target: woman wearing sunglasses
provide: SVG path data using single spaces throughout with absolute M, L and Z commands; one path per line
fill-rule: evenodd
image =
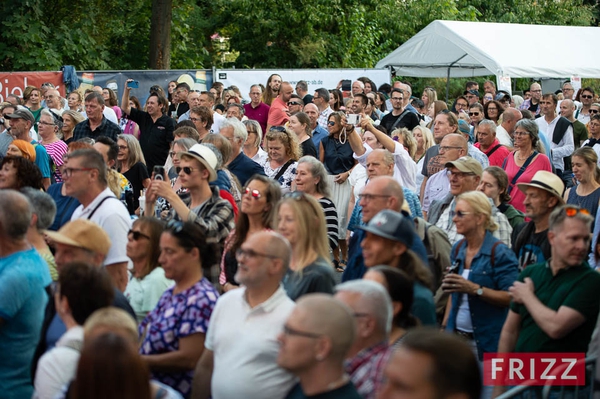
M 219 282 L 223 287 L 224 292 L 233 289 L 238 288 L 239 284 L 235 279 L 235 275 L 238 267 L 236 252 L 246 240 L 250 236 L 255 233 L 267 230 L 272 230 L 274 226 L 276 204 L 277 204 L 281 197 L 281 190 L 277 182 L 265 176 L 257 175 L 251 177 L 242 191 L 242 200 L 235 228 L 231 232 L 225 242 L 223 254 L 221 261 L 221 273 L 219 277 Z
M 164 228 L 164 222 L 154 218 L 142 217 L 134 222 L 128 234 L 128 240 L 126 252 L 133 265 L 131 276 L 124 294 L 136 314 L 138 323 L 142 322 L 148 313 L 155 307 L 165 290 L 173 285 L 173 281 L 166 278 L 164 270 L 159 264 L 158 260 L 160 253 L 159 240 Z
M 329 248 L 328 244 L 325 218 L 322 207 L 315 198 L 300 191 L 285 194 L 283 199 L 278 203 L 276 211 L 277 217 L 277 231 L 281 234 L 290 242 L 292 249 L 292 256 L 290 262 L 290 268 L 283 280 L 284 287 L 289 297 L 294 301 L 305 294 L 319 292 L 332 294 L 335 285 L 334 270 L 330 262 Z
M 451 266 L 442 283 L 442 289 L 450 294 L 442 326 L 448 331 L 455 333 L 469 340 L 479 360 L 483 361 L 483 354 L 487 352 L 496 352 L 500 335 L 508 310 L 510 299 L 508 289 L 518 277 L 518 263 L 513 251 L 491 234 L 499 227 L 492 219 L 492 209 L 489 200 L 481 191 L 471 191 L 457 196 L 453 219 L 458 233 L 464 235 L 464 239 L 460 240 L 453 246 L 451 254 Z
M 159 243 L 160 253 L 158 261 L 164 270 L 165 277 L 174 281 L 175 285 L 164 292 L 155 308 L 150 312 L 140 325 L 139 330 L 142 340 L 140 351 L 142 358 L 150 368 L 153 378 L 177 390 L 185 397 L 189 397 L 195 366 L 202 354 L 204 346 L 204 341 L 210 318 L 219 294 L 214 287 L 204 276 L 204 268 L 208 268 L 216 262 L 215 255 L 218 251 L 208 241 L 201 227 L 192 222 L 172 221 L 167 224 L 166 230 L 161 234 Z

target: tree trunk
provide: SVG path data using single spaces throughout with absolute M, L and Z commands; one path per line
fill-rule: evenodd
M 171 35 L 172 5 L 172 0 L 152 0 L 152 14 L 151 21 L 150 48 L 149 67 L 152 69 L 170 69 Z

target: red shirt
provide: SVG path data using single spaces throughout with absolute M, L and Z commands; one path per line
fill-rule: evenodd
M 244 105 L 245 114 L 247 117 L 249 119 L 257 121 L 260 125 L 263 131 L 263 139 L 266 132 L 267 123 L 270 106 L 261 101 L 255 109 L 250 103 Z
M 289 119 L 288 115 L 285 111 L 287 110 L 287 106 L 280 97 L 276 97 L 272 102 L 268 116 L 268 122 L 267 120 L 268 125 L 273 126 L 280 126 L 285 124 Z
M 480 150 L 488 157 L 490 166 L 495 166 L 502 167 L 504 161 L 510 153 L 510 152 L 505 146 L 501 145 L 497 137 L 487 151 L 483 151 L 480 147 L 480 143 L 475 143 L 474 146 Z M 492 153 L 492 150 L 498 145 L 500 146 Z

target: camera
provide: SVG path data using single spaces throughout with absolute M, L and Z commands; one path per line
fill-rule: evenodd
M 348 124 L 357 125 L 359 124 L 361 120 L 361 116 L 357 114 L 349 114 L 347 118 L 347 122 Z

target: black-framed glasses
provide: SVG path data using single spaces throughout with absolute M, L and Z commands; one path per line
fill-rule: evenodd
M 306 332 L 294 329 L 284 324 L 283 329 L 283 333 L 287 336 L 298 336 L 302 337 L 315 339 L 319 338 L 323 335 L 321 334 L 314 333 L 308 332 Z
M 199 170 L 198 168 L 186 167 L 176 167 L 176 173 L 178 174 L 182 171 L 187 175 L 191 175 L 193 171 L 198 170 Z
M 150 239 L 150 236 L 147 235 L 140 232 L 141 231 L 129 230 L 128 232 L 128 236 L 131 235 L 132 235 L 133 240 L 137 241 L 141 238 Z
M 61 175 L 64 177 L 68 178 L 72 177 L 73 173 L 75 172 L 84 171 L 88 171 L 95 170 L 95 168 L 73 168 L 65 167 L 61 169 Z
M 447 170 L 447 175 L 450 179 L 453 175 L 454 176 L 461 179 L 465 177 L 466 176 L 473 176 L 476 174 L 472 172 L 454 172 L 450 170 Z
M 593 114 L 596 114 L 600 112 L 600 110 L 598 110 L 590 109 L 589 112 Z
M 362 193 L 358 195 L 359 201 L 363 201 L 368 202 L 376 198 L 389 198 L 390 196 L 391 195 L 379 194 L 374 194 Z
M 403 101 L 403 98 L 399 97 L 391 97 L 391 101 Z
M 261 194 L 259 190 L 254 189 L 254 190 L 249 189 L 251 188 L 246 187 L 244 194 L 251 194 L 252 197 L 257 200 L 261 198 Z
M 244 249 L 240 247 L 236 250 L 235 255 L 236 255 L 236 259 L 241 260 L 245 258 L 250 258 L 265 257 L 271 259 L 276 259 L 279 257 L 272 255 L 258 252 L 251 249 Z
M 125 145 L 120 145 L 118 146 L 119 150 L 124 150 L 129 148 Z
M 471 116 L 478 116 L 481 114 L 478 112 L 469 112 L 468 115 Z
M 201 122 L 201 119 L 199 118 L 195 118 L 191 117 L 188 119 L 194 123 Z
M 291 101 L 287 103 L 288 106 L 299 105 L 301 105 L 301 103 L 297 102 L 291 102 Z

